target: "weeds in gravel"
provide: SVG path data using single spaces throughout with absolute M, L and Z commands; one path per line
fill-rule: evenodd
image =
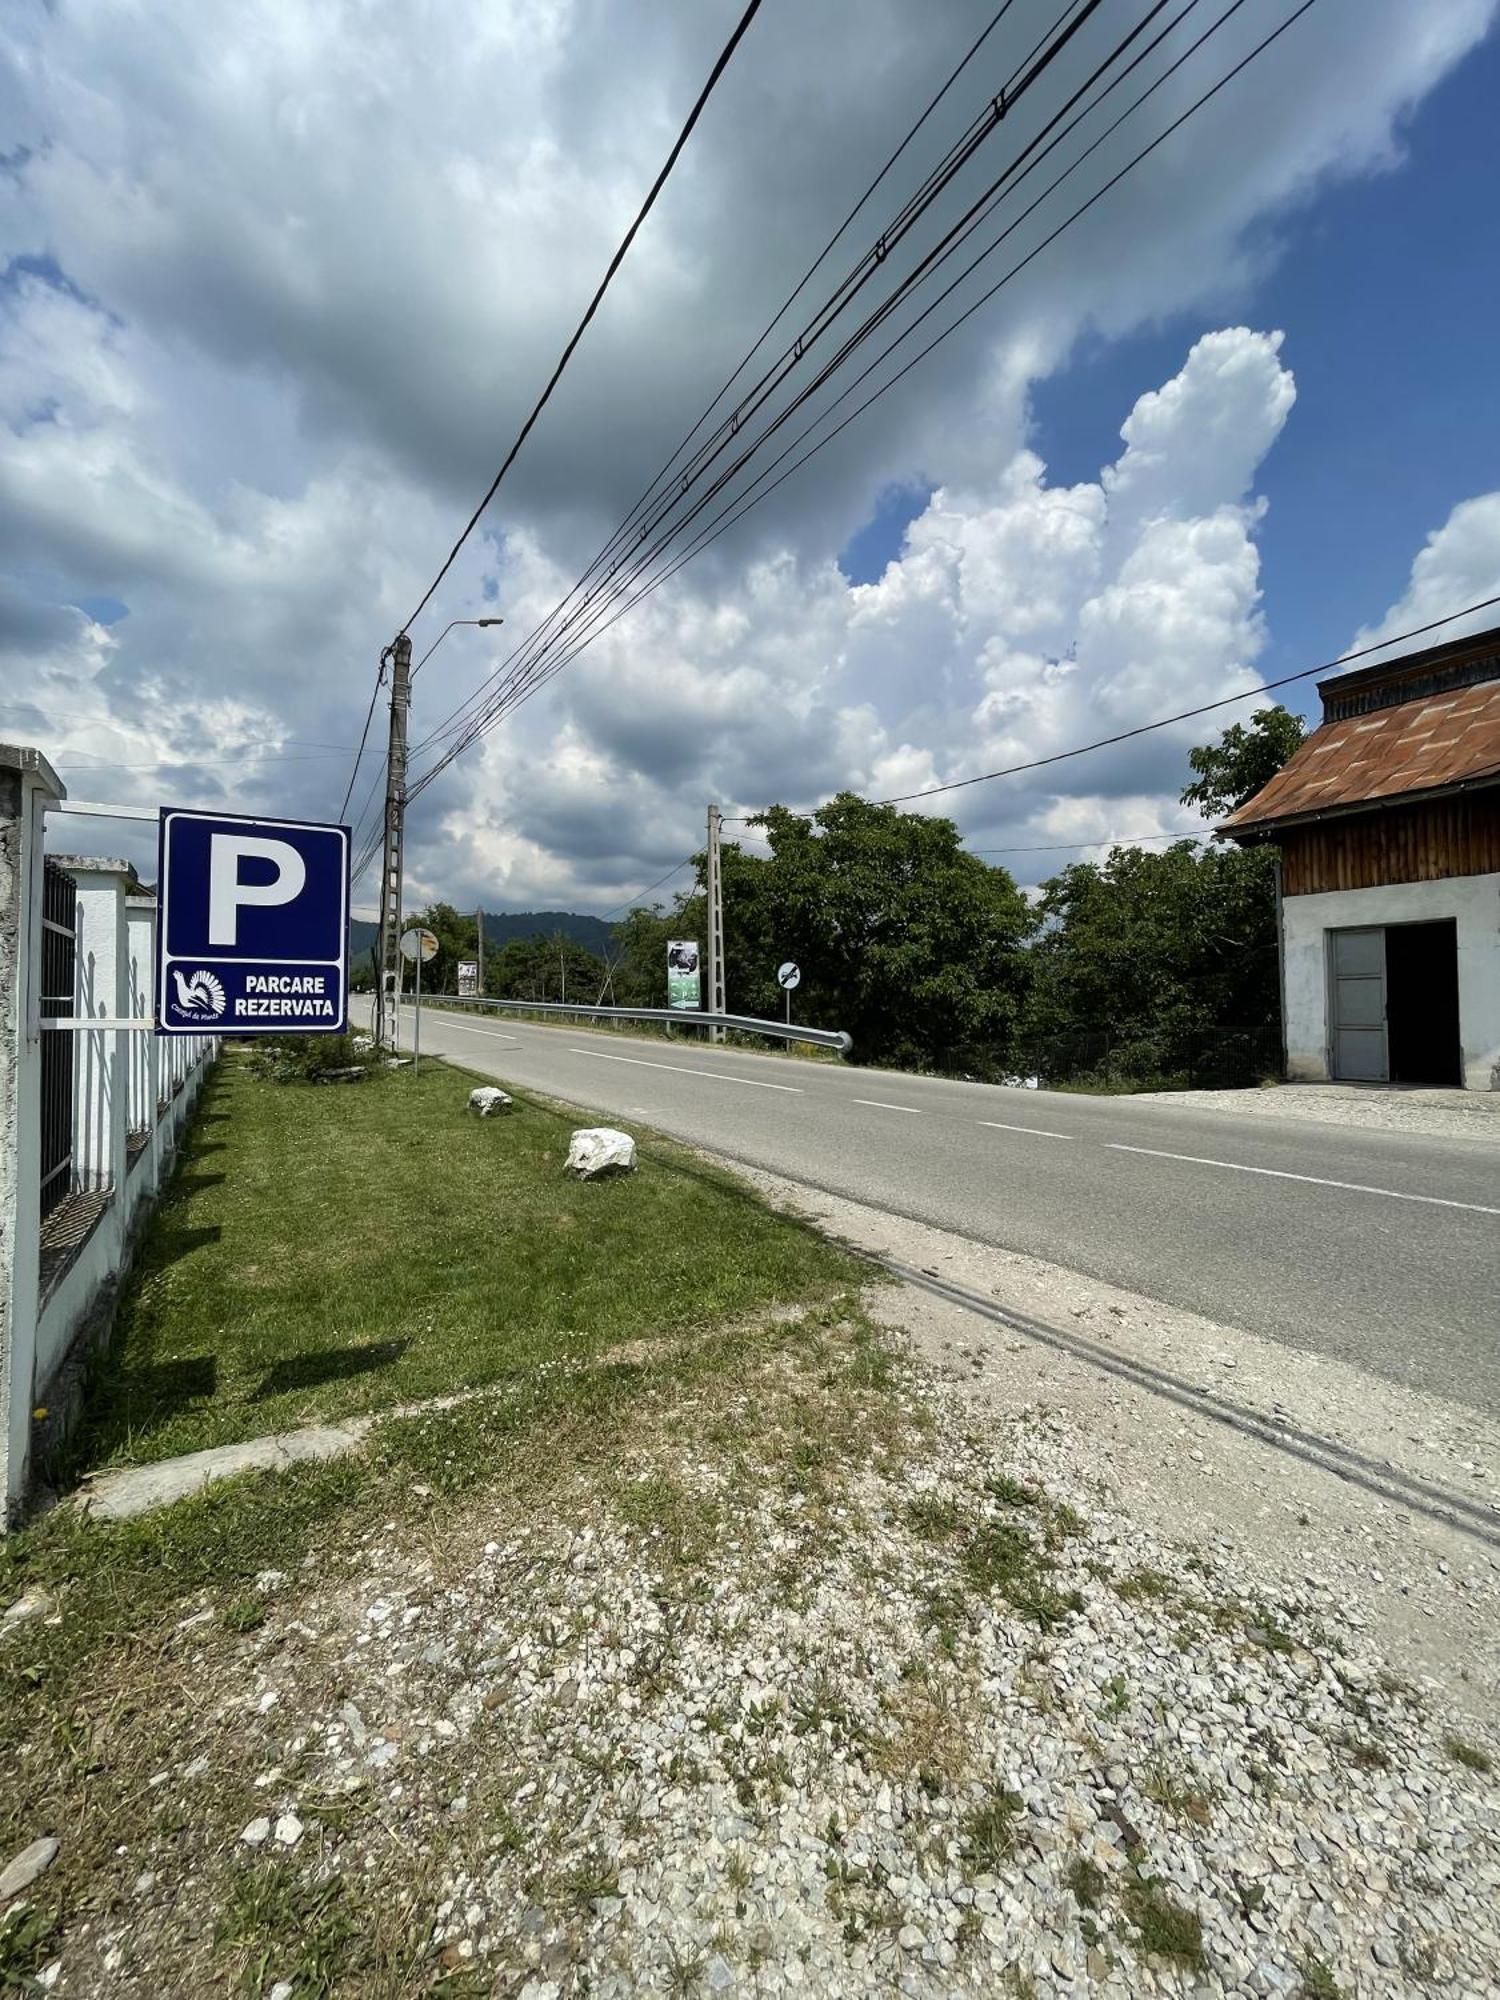
M 1316 1953 L 1310 1953 L 1301 1964 L 1301 1986 L 1298 2000 L 1344 2000 L 1344 1994 L 1331 1969 Z
M 1127 1603 L 1167 1602 L 1179 1595 L 1179 1585 L 1162 1571 L 1141 1567 L 1115 1583 L 1116 1594 Z
M 992 1475 L 986 1482 L 986 1492 L 1000 1504 L 1010 1506 L 1035 1506 L 1041 1497 L 1036 1491 L 1010 1475 L 1001 1473 Z
M 241 1989 L 247 1994 L 260 1994 L 274 1978 L 288 1980 L 298 1995 L 318 1996 L 329 1993 L 351 1971 L 362 1928 L 350 1906 L 349 1886 L 341 1876 L 331 1876 L 320 1882 L 306 1882 L 291 1863 L 276 1861 L 262 1864 L 240 1864 L 231 1872 L 214 1942 L 239 1961 Z
M 1383 1770 L 1389 1768 L 1389 1758 L 1378 1744 L 1351 1731 L 1345 1731 L 1336 1736 L 1334 1740 L 1337 1746 L 1342 1749 L 1356 1768 L 1367 1771 Z
M 906 1509 L 907 1524 L 915 1534 L 926 1540 L 947 1541 L 958 1533 L 961 1523 L 961 1517 L 956 1501 L 928 1494 L 918 1496 L 909 1502 Z
M 43 1991 L 33 1978 L 52 1954 L 51 1945 L 59 1914 L 55 1907 L 35 1905 L 24 1902 L 13 1904 L 0 1918 L 0 1994 L 23 1994 Z
M 1211 1821 L 1215 1793 L 1210 1787 L 1191 1784 L 1182 1777 L 1165 1756 L 1158 1754 L 1148 1759 L 1139 1781 L 1139 1790 L 1173 1817 L 1205 1828 Z
M 1485 1751 L 1454 1734 L 1444 1738 L 1443 1747 L 1450 1758 L 1471 1771 L 1487 1776 L 1493 1769 L 1493 1761 Z
M 1108 1717 L 1117 1718 L 1124 1714 L 1130 1703 L 1130 1693 L 1128 1684 L 1122 1675 L 1116 1674 L 1109 1677 L 1102 1685 L 1103 1700 L 1101 1704 L 1101 1712 Z
M 580 1857 L 564 1875 L 563 1885 L 571 1902 L 580 1914 L 591 1914 L 596 1901 L 601 1898 L 619 1896 L 619 1882 L 616 1868 L 608 1856 L 597 1850 Z
M 1107 1878 L 1100 1866 L 1080 1855 L 1070 1865 L 1065 1878 L 1069 1889 L 1081 1909 L 1091 1911 L 1100 1907 L 1107 1887 Z
M 962 1822 L 962 1851 L 965 1862 L 976 1873 L 996 1873 L 1014 1850 L 1018 1835 L 1017 1822 L 1023 1806 L 1020 1794 L 997 1786 L 991 1790 L 983 1802 L 973 1809 Z
M 1123 1893 L 1125 1913 L 1139 1934 L 1140 1947 L 1149 1956 L 1162 1958 L 1188 1969 L 1201 1970 L 1205 1963 L 1201 1924 L 1197 1916 L 1176 1902 L 1151 1878 L 1128 1882 Z
M 224 1607 L 219 1614 L 220 1622 L 226 1630 L 240 1634 L 247 1634 L 264 1624 L 267 1615 L 264 1601 L 257 1597 L 244 1596 L 235 1599 Z

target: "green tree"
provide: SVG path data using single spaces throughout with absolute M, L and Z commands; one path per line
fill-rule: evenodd
M 500 949 L 487 954 L 485 965 L 485 993 L 493 997 L 555 1002 L 566 998 L 595 1005 L 606 978 L 602 960 L 560 932 L 549 937 L 541 934 L 508 940 Z
M 750 857 L 732 845 L 724 850 L 726 985 L 730 1009 L 776 1017 L 784 1004 L 774 975 L 781 960 L 795 959 L 804 973 L 793 1012 L 806 1023 L 848 1030 L 855 1060 L 929 1068 L 1009 1067 L 1029 970 L 1024 947 L 1034 920 L 1011 876 L 964 850 L 953 822 L 931 815 L 907 814 L 842 793 L 810 818 L 775 806 L 756 820 L 771 849 L 769 858 Z
M 1032 951 L 1034 978 L 1029 1016 L 1035 1065 L 1048 1081 L 1084 1076 L 1143 1082 L 1253 1082 L 1276 1067 L 1274 1036 L 1279 1001 L 1275 926 L 1274 857 L 1267 849 L 1199 848 L 1186 840 L 1159 854 L 1132 847 L 1115 848 L 1104 863 L 1075 863 L 1042 885 L 1038 911 L 1043 929 Z
M 473 959 L 477 951 L 477 930 L 474 914 L 460 914 L 450 903 L 436 902 L 422 912 L 409 915 L 405 920 L 404 929 L 420 926 L 433 932 L 439 943 L 438 954 L 422 967 L 422 985 L 424 992 L 452 994 L 457 990 L 457 963 L 460 958 Z M 409 989 L 413 982 L 412 968 L 406 967 L 406 983 Z
M 1301 719 L 1279 704 L 1257 711 L 1247 724 L 1236 723 L 1226 730 L 1217 744 L 1193 748 L 1187 761 L 1198 777 L 1181 792 L 1181 803 L 1194 806 L 1208 819 L 1222 818 L 1259 792 L 1290 758 L 1303 740 L 1304 726 Z

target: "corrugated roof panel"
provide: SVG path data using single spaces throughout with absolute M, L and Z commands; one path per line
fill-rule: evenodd
M 1380 801 L 1457 784 L 1500 777 L 1500 681 L 1490 680 L 1453 692 L 1322 725 L 1302 744 L 1287 765 L 1255 796 L 1223 822 L 1232 831 L 1299 814 Z

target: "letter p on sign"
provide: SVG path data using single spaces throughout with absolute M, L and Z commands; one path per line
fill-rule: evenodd
M 208 941 L 211 946 L 234 947 L 238 941 L 239 912 L 244 906 L 273 907 L 293 902 L 306 884 L 306 865 L 299 850 L 284 840 L 246 834 L 215 832 L 210 837 Z M 241 865 L 249 859 L 269 863 L 275 871 L 268 881 L 244 881 Z

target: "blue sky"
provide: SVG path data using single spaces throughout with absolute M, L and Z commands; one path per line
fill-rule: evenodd
M 723 541 L 620 619 L 446 770 L 439 757 L 477 687 L 546 620 L 974 36 L 972 0 L 863 0 L 858 38 L 838 8 L 763 10 L 501 494 L 412 634 L 421 651 L 448 623 L 501 609 L 503 634 L 459 624 L 418 681 L 413 724 L 423 788 L 410 816 L 410 894 L 490 907 L 615 909 L 696 847 L 710 799 L 730 815 L 852 791 L 902 799 L 936 787 L 974 845 L 1039 852 L 1196 828 L 1178 804 L 1192 724 L 1070 762 L 1055 753 L 1242 687 L 1248 660 L 1268 676 L 1335 655 L 1394 606 L 1393 630 L 1500 589 L 1500 416 L 1489 378 L 1497 283 L 1490 205 L 1499 0 L 1323 0 L 1114 193 L 1088 149 L 1077 181 L 1005 225 L 1038 255 L 1007 292 Z M 94 11 L 20 0 L 0 13 L 0 120 L 17 142 L 0 169 L 0 715 L 100 798 L 321 816 L 341 808 L 380 650 L 417 602 L 548 373 L 722 42 L 721 0 L 623 0 L 575 9 L 520 0 L 451 0 L 422 18 L 354 0 L 246 0 L 231 18 L 194 0 Z M 1011 0 L 1002 33 L 922 142 L 935 157 L 1055 19 L 1057 0 Z M 1020 149 L 1151 0 L 1111 0 L 1083 30 L 1053 81 L 990 143 Z M 1152 57 L 1167 95 L 1142 104 L 1131 146 L 1265 35 L 1271 6 L 1241 7 L 1180 76 Z M 923 254 L 995 170 L 983 149 L 907 248 Z M 897 214 L 926 170 L 920 148 L 899 164 L 861 229 Z M 380 791 L 368 757 L 349 804 L 370 853 Z M 1077 230 L 1053 230 L 1087 185 L 1104 199 Z M 1027 762 L 1034 777 L 967 788 L 970 777 Z
M 1268 645 L 1258 664 L 1267 679 L 1334 656 L 1403 593 L 1413 554 L 1459 501 L 1498 484 L 1500 411 L 1496 330 L 1500 325 L 1500 227 L 1496 204 L 1496 107 L 1500 102 L 1500 37 L 1493 33 L 1420 106 L 1403 128 L 1403 156 L 1388 171 L 1333 187 L 1261 235 L 1265 277 L 1215 312 L 1171 316 L 1149 331 L 1115 342 L 1085 337 L 1070 365 L 1034 389 L 1032 441 L 1054 486 L 1092 479 L 1119 453 L 1119 425 L 1139 395 L 1170 378 L 1199 334 L 1234 320 L 1287 335 L 1281 358 L 1297 379 L 1298 403 L 1256 480 L 1270 507 L 1259 534 Z M 840 555 L 841 568 L 854 583 L 877 579 L 929 496 L 925 485 L 885 488 L 871 517 Z

